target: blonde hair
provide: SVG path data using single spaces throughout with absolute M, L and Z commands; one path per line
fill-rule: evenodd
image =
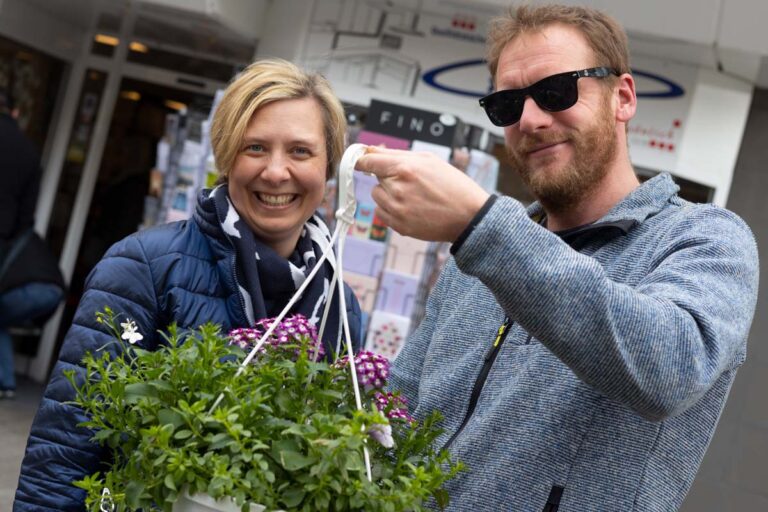
M 630 73 L 628 42 L 626 34 L 620 24 L 611 16 L 592 8 L 580 6 L 553 5 L 530 6 L 526 5 L 510 8 L 506 14 L 496 17 L 490 22 L 487 40 L 486 57 L 491 74 L 495 82 L 500 55 L 506 45 L 519 36 L 526 33 L 537 32 L 553 24 L 562 24 L 576 28 L 584 35 L 596 58 L 595 66 L 606 66 L 616 70 L 619 74 Z
M 211 127 L 211 144 L 219 175 L 219 182 L 225 182 L 241 149 L 247 127 L 252 117 L 258 109 L 272 102 L 289 99 L 314 98 L 318 103 L 322 113 L 328 163 L 326 180 L 332 176 L 344 151 L 344 141 L 346 130 L 346 118 L 342 104 L 332 91 L 329 82 L 319 74 L 305 72 L 292 63 L 281 59 L 265 59 L 253 63 L 236 76 L 228 86 L 214 114 Z

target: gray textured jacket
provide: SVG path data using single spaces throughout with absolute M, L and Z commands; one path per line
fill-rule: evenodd
M 737 215 L 712 205 L 695 205 L 678 198 L 676 184 L 663 174 L 641 185 L 596 223 L 563 239 L 530 220 L 539 207 L 527 209 L 511 198 L 500 197 L 485 214 L 445 268 L 429 300 L 424 321 L 408 341 L 392 370 L 391 387 L 402 389 L 417 417 L 437 408 L 446 417 L 439 445 L 449 444 L 452 455 L 468 464 L 469 470 L 450 483 L 451 511 L 494 512 L 586 512 L 673 511 L 681 505 L 711 438 L 737 370 L 745 358 L 747 337 L 757 297 L 758 261 L 754 237 Z M 492 346 L 498 330 L 507 315 L 512 322 L 497 354 Z

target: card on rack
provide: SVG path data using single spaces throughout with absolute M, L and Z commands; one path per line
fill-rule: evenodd
M 408 317 L 409 318 L 414 307 L 419 281 L 419 277 L 405 274 L 389 270 L 385 270 L 382 274 L 377 295 L 376 304 L 376 309 Z
M 349 234 L 355 238 L 366 239 L 370 238 L 372 226 L 374 222 L 375 206 L 373 203 L 363 203 L 359 202 L 355 215 L 355 220 L 354 224 L 350 226 Z
M 355 198 L 359 205 L 361 204 L 374 205 L 375 203 L 371 195 L 372 189 L 378 184 L 378 180 L 375 176 L 357 172 L 355 176 L 354 184 L 355 188 Z
M 386 244 L 380 242 L 364 239 L 349 237 L 345 240 L 343 259 L 343 267 L 345 271 L 369 276 L 377 278 L 381 271 L 383 264 Z
M 450 160 L 451 152 L 451 148 L 447 146 L 440 145 L 429 142 L 417 140 L 412 141 L 411 150 L 414 151 L 420 151 L 429 152 L 434 154 L 448 162 Z
M 372 313 L 375 303 L 378 280 L 377 277 L 351 272 L 344 271 L 344 281 L 350 287 L 357 298 L 360 305 L 361 310 L 366 313 Z
M 385 261 L 384 268 L 406 274 L 417 276 L 421 276 L 425 264 L 425 260 L 429 247 L 429 242 L 424 241 L 409 237 L 403 236 L 392 230 L 389 240 Z
M 372 223 L 370 228 L 370 232 L 369 236 L 371 240 L 383 242 L 387 240 L 389 229 L 388 231 L 388 227 L 374 211 L 374 215 Z
M 367 349 L 384 356 L 391 360 L 395 358 L 403 347 L 410 325 L 410 318 L 378 310 L 376 310 L 371 314 L 366 346 Z
M 492 193 L 496 191 L 499 171 L 499 161 L 493 156 L 477 149 L 471 149 L 469 163 L 466 170 L 466 174 L 479 184 L 487 192 Z

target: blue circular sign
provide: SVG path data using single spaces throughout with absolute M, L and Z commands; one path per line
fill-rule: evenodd
M 422 80 L 428 85 L 442 91 L 457 95 L 480 98 L 493 91 L 490 82 L 488 90 L 484 91 L 471 90 L 441 83 L 439 75 L 459 69 L 481 66 L 485 67 L 487 62 L 483 59 L 471 59 L 440 66 L 426 72 L 422 76 Z M 649 80 L 659 85 L 660 89 L 644 90 L 637 90 L 636 94 L 638 98 L 673 98 L 682 96 L 686 93 L 681 86 L 673 81 L 656 74 L 644 71 L 633 69 L 631 74 Z

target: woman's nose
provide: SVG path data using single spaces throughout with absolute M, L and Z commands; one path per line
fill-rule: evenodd
M 262 173 L 261 178 L 272 183 L 280 183 L 290 179 L 290 161 L 287 156 L 280 153 L 274 153 L 270 155 L 265 168 Z

